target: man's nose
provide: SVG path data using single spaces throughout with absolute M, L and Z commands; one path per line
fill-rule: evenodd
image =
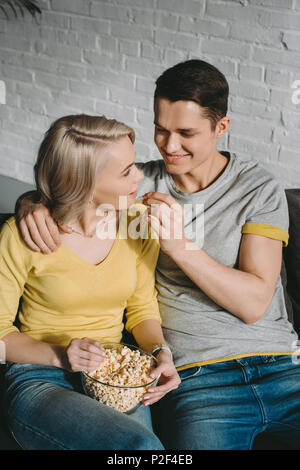
M 181 148 L 179 137 L 180 136 L 176 136 L 176 134 L 170 134 L 166 137 L 166 141 L 164 146 L 164 150 L 168 153 L 170 154 L 178 152 Z

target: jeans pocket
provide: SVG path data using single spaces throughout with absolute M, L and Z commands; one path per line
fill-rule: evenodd
M 183 381 L 190 378 L 197 376 L 201 371 L 201 366 L 197 366 L 199 367 L 195 367 L 184 370 L 179 372 L 179 375 L 181 379 L 181 381 Z

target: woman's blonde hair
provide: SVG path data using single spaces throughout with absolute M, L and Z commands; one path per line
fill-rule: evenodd
M 108 119 L 104 116 L 91 116 L 83 114 L 79 115 L 71 115 L 62 117 L 53 122 L 45 136 L 39 148 L 37 161 L 34 168 L 36 185 L 42 202 L 49 208 L 54 218 L 60 223 L 65 223 L 76 218 L 80 218 L 84 208 L 91 198 L 97 175 L 105 164 L 104 150 L 110 142 L 112 143 L 127 135 L 134 144 L 135 136 L 133 129 L 122 123 L 112 119 Z

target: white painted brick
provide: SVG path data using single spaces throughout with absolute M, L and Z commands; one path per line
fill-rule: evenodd
M 153 126 L 154 119 L 154 115 L 153 111 L 149 111 L 139 110 L 137 111 L 137 115 L 136 117 L 138 125 L 139 125 L 148 129 L 151 129 L 151 132 L 154 128 L 154 124 Z
M 239 78 L 242 80 L 247 79 L 245 80 L 254 81 L 262 81 L 263 77 L 263 74 L 264 70 L 262 66 L 240 64 L 239 71 Z
M 173 48 L 181 50 L 187 50 L 191 52 L 199 52 L 200 42 L 200 38 L 190 35 L 184 34 L 180 34 L 163 30 L 155 30 L 155 44 L 162 46 L 166 46 L 169 48 Z
M 300 34 L 298 31 L 297 33 L 285 32 L 283 36 L 283 37 L 282 41 L 289 50 L 299 51 L 300 43 Z
M 297 113 L 296 109 L 295 112 L 284 110 L 282 112 L 282 121 L 284 125 L 288 128 L 300 128 L 300 108 Z
M 69 28 L 70 22 L 70 17 L 61 13 L 58 13 L 50 11 L 43 11 L 43 21 L 47 26 L 51 26 L 64 29 L 64 30 Z
M 205 34 L 213 36 L 218 36 L 227 37 L 229 30 L 229 24 L 225 24 L 214 21 L 210 21 L 198 18 L 186 16 L 180 18 L 179 26 L 179 30 L 190 33 L 201 34 L 201 35 Z
M 292 168 L 296 168 L 299 166 L 300 152 L 292 149 L 284 148 L 286 147 L 281 147 L 279 153 L 279 160 L 284 164 L 291 167 Z M 299 187 L 299 183 L 298 186 L 296 187 Z
M 295 106 L 292 101 L 292 97 L 294 90 L 291 88 L 282 89 L 273 87 L 271 90 L 270 95 L 270 102 L 272 106 L 276 106 L 282 108 L 286 108 L 292 110 L 294 110 Z
M 116 21 L 127 22 L 129 19 L 130 10 L 128 8 L 117 6 L 108 3 L 98 2 L 93 2 L 91 5 L 91 16 L 104 19 L 108 19 Z
M 218 20 L 223 19 L 229 21 L 233 21 L 244 22 L 247 24 L 253 24 L 257 23 L 261 13 L 261 9 L 257 7 L 252 7 L 250 4 L 244 7 L 241 3 L 233 4 L 227 0 L 226 2 L 222 1 L 209 0 L 206 5 L 206 15 L 214 17 L 218 19 Z
M 107 68 L 103 68 L 94 66 L 87 69 L 87 80 L 100 85 L 102 84 L 109 85 L 118 86 L 122 88 L 129 89 L 134 89 L 135 82 L 135 78 L 132 74 L 128 74 L 124 72 L 121 74 L 115 71 L 108 70 Z
M 25 182 L 26 183 L 33 184 L 34 182 L 34 177 L 32 164 L 28 164 L 23 162 L 18 161 L 17 163 L 16 161 L 16 167 L 15 169 L 16 173 L 15 178 L 16 178 Z
M 85 0 L 52 0 L 52 9 L 55 11 L 67 12 L 74 13 L 80 15 L 88 15 L 89 13 L 89 4 L 90 3 Z
M 140 48 L 140 43 L 136 41 L 129 41 L 124 39 L 120 39 L 122 40 L 119 40 L 119 44 L 120 52 L 127 55 L 134 56 L 138 56 Z
M 153 34 L 151 29 L 146 27 L 133 24 L 127 24 L 112 22 L 111 27 L 111 33 L 113 37 L 118 37 L 127 39 L 144 40 L 149 39 L 147 40 L 152 40 Z
M 178 50 L 170 49 L 165 49 L 164 52 L 164 56 L 163 63 L 165 64 L 165 68 L 169 67 L 178 63 L 189 59 L 189 52 L 187 51 Z
M 33 72 L 20 67 L 17 67 L 6 64 L 1 65 L 1 75 L 5 78 L 12 79 L 17 81 L 26 82 L 32 82 L 33 80 Z
M 105 68 L 107 67 L 118 68 L 120 64 L 121 60 L 120 54 L 116 54 L 112 57 L 100 51 L 86 50 L 84 50 L 83 53 L 83 60 L 92 66 L 100 66 Z
M 110 95 L 112 102 L 122 105 L 122 104 L 134 107 L 145 109 L 149 109 L 149 101 L 148 97 L 140 93 L 134 92 L 134 90 L 123 89 L 115 87 L 110 86 L 109 89 Z
M 150 80 L 145 78 L 137 77 L 136 86 L 136 90 L 141 92 L 146 93 L 152 97 L 153 97 L 155 87 L 154 80 Z
M 108 96 L 108 92 L 107 87 L 102 84 L 97 85 L 93 83 L 86 82 L 81 80 L 70 80 L 69 83 L 69 87 L 72 94 L 91 97 L 91 98 L 100 100 L 102 99 L 106 99 Z
M 281 28 L 299 30 L 300 28 L 300 13 L 293 11 L 277 11 L 273 9 L 267 10 L 262 10 L 258 20 L 261 25 L 269 27 L 271 24 L 273 28 Z
M 137 24 L 140 25 L 146 25 L 150 28 L 154 23 L 154 11 L 151 11 L 143 9 L 132 9 L 131 15 L 132 17 L 132 21 Z
M 237 64 L 235 61 L 231 60 L 228 58 L 227 60 L 223 60 L 222 58 L 213 57 L 213 58 L 208 61 L 217 68 L 224 74 L 227 79 L 230 79 L 230 77 L 234 78 L 237 74 Z
M 58 77 L 57 74 L 43 73 L 45 72 L 40 71 L 36 71 L 35 74 L 35 83 L 36 83 L 41 86 L 48 87 L 55 90 L 62 90 L 67 89 L 68 84 L 67 79 L 62 77 Z
M 204 0 L 191 0 L 187 1 L 177 0 L 158 0 L 158 9 L 171 11 L 172 12 L 176 11 L 177 13 L 184 14 L 189 14 L 195 16 L 201 14 L 204 4 Z
M 107 101 L 102 101 L 98 100 L 100 101 L 96 101 L 96 107 L 95 107 L 97 114 L 104 115 L 108 118 L 120 120 L 120 121 L 130 125 L 133 125 L 135 117 L 135 110 L 127 106 L 121 105 Z
M 59 76 L 61 76 L 69 78 L 78 78 L 84 79 L 86 74 L 86 70 L 84 66 L 79 64 L 78 64 L 59 63 L 61 64 L 58 64 L 58 72 Z
M 252 82 L 245 81 L 241 82 L 230 81 L 229 80 L 230 93 L 233 95 L 248 98 L 255 100 L 264 100 L 268 101 L 270 97 L 270 90 L 264 84 L 258 85 Z
M 261 6 L 270 7 L 283 8 L 285 9 L 292 8 L 293 4 L 293 0 L 251 0 L 251 2 L 252 4 Z
M 272 135 L 272 128 L 273 128 L 272 124 L 267 121 L 253 121 L 250 119 L 243 118 L 242 116 L 238 118 L 234 117 L 231 118 L 230 133 L 234 135 L 240 135 L 247 136 L 248 138 L 252 137 L 256 140 L 269 141 Z
M 294 67 L 299 67 L 299 53 L 288 51 L 281 50 L 281 51 L 274 50 L 270 48 L 265 48 L 253 46 L 253 53 L 252 57 L 253 61 L 261 63 L 264 65 L 267 64 L 275 65 L 279 64 Z
M 93 19 L 95 18 L 78 17 L 74 16 L 72 17 L 71 18 L 71 29 L 78 31 L 79 30 L 87 31 L 92 32 L 98 34 L 109 34 L 110 30 L 110 22 L 107 20 Z
M 118 50 L 118 43 L 117 39 L 113 38 L 109 36 L 101 36 L 96 38 L 96 47 L 104 51 L 112 53 L 116 53 Z
M 274 47 L 282 47 L 281 38 L 282 34 L 280 30 L 269 28 L 264 27 L 259 25 L 249 25 L 244 23 L 236 22 L 232 24 L 230 32 L 230 37 L 240 40 L 246 41 L 251 43 L 262 44 L 270 45 Z
M 210 39 L 204 39 L 201 43 L 201 50 L 202 52 L 214 55 L 220 55 L 229 57 L 237 59 L 248 59 L 250 55 L 251 50 L 249 44 L 244 44 L 240 42 L 236 42 L 228 40 Z
M 230 150 L 238 154 L 238 155 L 242 154 L 253 159 L 261 159 L 262 154 L 266 159 L 276 161 L 278 156 L 279 146 L 270 143 L 258 142 L 253 139 L 247 138 L 248 136 L 247 134 L 241 135 L 234 135 L 230 134 L 229 139 L 229 146 Z
M 32 70 L 39 70 L 47 72 L 56 72 L 58 67 L 57 61 L 55 60 L 49 60 L 49 57 L 47 57 L 37 54 L 24 54 L 22 58 L 22 65 L 23 65 L 25 69 Z
M 243 98 L 236 96 L 231 96 L 229 102 L 229 114 L 233 113 L 238 116 L 240 114 L 251 117 L 255 119 L 260 118 L 265 119 L 269 122 L 272 122 L 276 125 L 281 124 L 281 113 L 279 109 L 274 107 L 270 106 L 270 104 L 262 101 L 254 101 L 251 99 Z
M 59 44 L 52 43 L 54 44 L 46 44 L 45 50 L 45 54 L 51 56 L 49 57 L 54 57 L 66 60 L 66 61 L 79 62 L 81 61 L 82 52 L 81 48 Z
M 285 71 L 287 70 L 269 68 L 271 67 L 269 65 L 266 70 L 266 75 L 265 79 L 266 83 L 277 86 L 282 87 L 287 87 L 291 86 L 292 82 L 292 77 L 291 72 Z
M 143 8 L 152 9 L 152 10 L 155 9 L 156 5 L 156 0 L 115 0 L 115 3 L 121 5 L 126 5 L 126 6 Z
M 28 179 L 32 168 L 35 147 L 52 120 L 62 115 L 85 110 L 92 113 L 102 113 L 128 123 L 137 129 L 137 159 L 144 161 L 150 158 L 161 158 L 153 142 L 153 93 L 156 79 L 167 67 L 191 58 L 206 60 L 221 70 L 229 80 L 230 90 L 229 115 L 233 124 L 217 148 L 237 149 L 240 155 L 259 158 L 263 164 L 276 171 L 287 186 L 300 181 L 299 139 L 299 106 L 293 105 L 291 83 L 300 79 L 299 50 L 300 0 L 52 0 L 39 0 L 44 12 L 38 24 L 27 14 L 24 19 L 6 21 L 0 18 L 0 79 L 6 82 L 8 105 L 0 107 L 0 125 L 3 138 L 0 142 L 0 173 L 13 174 L 21 179 Z M 10 163 L 1 164 L 2 155 L 9 156 Z M 12 145 L 16 135 L 16 148 Z M 19 124 L 19 134 L 14 130 Z
M 165 67 L 161 64 L 153 64 L 153 63 L 140 58 L 136 59 L 137 58 L 128 58 L 126 62 L 125 68 L 128 73 L 144 77 L 151 77 L 155 79 L 164 71 Z
M 299 148 L 300 144 L 300 135 L 299 130 L 298 130 L 294 128 L 287 129 L 282 127 L 278 127 L 274 130 L 273 139 L 274 143 L 279 143 L 283 146 L 291 148 Z
M 153 61 L 160 62 L 162 58 L 162 50 L 160 47 L 149 44 L 142 43 L 141 48 L 141 56 L 148 59 L 152 59 Z
M 168 13 L 161 11 L 155 11 L 154 23 L 156 27 L 169 29 L 174 31 L 178 30 L 179 21 L 179 17 L 178 14 L 174 14 L 169 12 Z

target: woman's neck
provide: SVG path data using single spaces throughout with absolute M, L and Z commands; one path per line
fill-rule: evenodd
M 104 223 L 108 220 L 112 220 L 111 219 L 114 214 L 118 219 L 118 211 L 115 211 L 113 215 L 111 212 L 98 210 L 93 204 L 92 208 L 89 204 L 84 210 L 80 218 L 69 222 L 68 225 L 73 231 L 81 234 L 84 236 L 88 237 L 92 236 L 96 234 L 97 227 L 100 222 Z

